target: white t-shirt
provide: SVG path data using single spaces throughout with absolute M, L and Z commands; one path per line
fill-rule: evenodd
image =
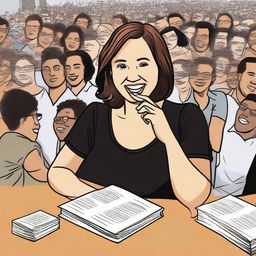
M 241 195 L 245 186 L 246 178 L 248 172 L 251 164 L 256 153 L 256 138 L 245 140 L 239 135 L 233 125 L 229 130 L 224 133 L 221 150 L 219 154 L 219 164 L 216 169 L 216 175 L 215 184 L 214 188 L 212 192 L 214 196 L 215 195 L 224 196 L 229 194 L 236 195 Z

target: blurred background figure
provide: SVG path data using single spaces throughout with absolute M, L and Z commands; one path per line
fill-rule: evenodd
M 111 26 L 113 25 L 107 24 L 101 24 L 97 27 L 96 32 L 97 30 L 97 42 L 98 42 L 100 46 L 100 51 L 106 43 L 110 37 L 114 30 L 115 29 Z
M 256 57 L 256 24 L 254 25 L 252 25 L 249 30 L 247 37 L 247 42 L 249 47 L 245 50 L 245 57 Z
M 219 29 L 220 28 L 231 30 L 233 29 L 233 20 L 232 16 L 228 13 L 219 13 L 217 17 L 215 26 Z
M 55 23 L 54 26 L 55 34 L 55 38 L 52 46 L 55 47 L 63 47 L 61 46 L 61 42 L 60 42 L 62 37 L 63 37 L 66 27 L 63 23 L 59 22 L 57 23 Z
M 124 24 L 128 23 L 128 20 L 124 15 L 120 14 L 116 14 L 118 15 L 114 15 L 111 20 L 110 23 L 113 27 L 115 29 L 123 25 Z
M 228 30 L 223 28 L 220 28 L 216 30 L 215 40 L 214 45 L 214 50 L 226 49 L 227 48 L 229 44 L 228 39 L 229 41 L 229 34 Z
M 8 36 L 9 30 L 9 25 L 8 21 L 0 17 L 0 47 L 3 48 L 11 48 L 13 47 L 13 43 L 11 38 Z
M 233 58 L 236 62 L 240 62 L 245 57 L 244 52 L 245 54 L 246 40 L 246 33 L 242 32 L 233 32 L 231 33 L 230 42 L 230 48 L 232 52 L 233 56 Z
M 167 20 L 169 24 L 169 26 L 172 26 L 178 28 L 178 29 L 184 24 L 185 20 L 185 19 L 181 14 L 177 13 L 172 13 L 168 15 Z
M 163 30 L 164 28 L 169 26 L 168 22 L 166 18 L 162 16 L 158 16 L 158 14 L 155 18 L 155 26 L 156 28 L 159 32 Z

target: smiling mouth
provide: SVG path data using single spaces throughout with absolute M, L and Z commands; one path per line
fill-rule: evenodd
M 65 129 L 66 128 L 58 127 L 57 126 L 56 130 L 61 133 L 63 133 Z
M 129 94 L 141 94 L 143 91 L 146 85 L 144 82 L 143 84 L 127 85 L 126 84 L 125 88 Z
M 50 82 L 56 82 L 57 80 L 57 78 L 52 78 L 51 77 Z
M 205 44 L 199 43 L 197 43 L 197 47 L 202 48 L 206 45 Z
M 78 77 L 78 75 L 73 75 L 68 77 L 71 81 L 75 81 Z
M 205 85 L 205 82 L 195 82 L 195 84 L 196 86 L 201 87 Z
M 256 88 L 250 85 L 248 85 L 247 88 L 248 88 L 250 92 L 255 92 L 256 90 Z
M 249 124 L 249 121 L 244 118 L 240 117 L 238 120 L 241 124 L 245 125 Z
M 36 135 L 37 133 L 38 135 L 39 129 L 33 129 L 33 131 Z

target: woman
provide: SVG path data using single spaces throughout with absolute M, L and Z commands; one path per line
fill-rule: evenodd
M 67 27 L 60 42 L 63 47 L 64 47 L 64 51 L 75 51 L 81 49 L 83 42 L 84 38 L 83 37 L 83 32 L 81 28 L 77 26 L 73 25 L 72 25 L 68 27 Z
M 178 59 L 188 60 L 192 60 L 192 56 L 191 51 L 187 48 L 185 47 L 189 45 L 189 42 L 185 34 L 175 27 L 171 26 L 164 28 L 160 33 L 163 37 L 167 45 L 172 61 L 174 61 Z
M 171 59 L 164 41 L 155 28 L 150 25 L 132 21 L 116 29 L 102 50 L 99 57 L 99 68 L 96 80 L 98 87 L 98 98 L 105 99 L 105 104 L 95 103 L 89 105 L 80 117 L 65 141 L 65 145 L 55 160 L 50 170 L 48 178 L 51 187 L 59 193 L 71 197 L 77 197 L 94 189 L 80 181 L 78 177 L 106 186 L 110 184 L 115 184 L 143 197 L 170 198 L 176 198 L 188 208 L 194 217 L 196 213 L 195 207 L 203 203 L 209 195 L 210 189 L 210 151 L 207 127 L 202 113 L 195 105 L 191 104 L 182 105 L 169 102 L 164 100 L 171 94 L 173 87 L 173 75 Z M 190 119 L 191 112 L 196 113 L 196 118 Z

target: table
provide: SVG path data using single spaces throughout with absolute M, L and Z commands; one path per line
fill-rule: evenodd
M 7 256 L 49 256 L 53 255 L 70 256 L 90 255 L 97 256 L 105 255 L 118 256 L 155 256 L 159 255 L 163 256 L 167 255 L 180 256 L 186 255 L 207 256 L 224 256 L 249 255 L 219 235 L 199 224 L 191 217 L 189 211 L 176 200 L 159 199 L 150 200 L 164 207 L 164 217 L 140 231 L 118 244 L 105 239 L 75 225 L 63 219 L 60 219 L 60 229 L 38 241 L 32 242 L 11 234 L 11 221 L 15 219 L 39 210 L 43 210 L 53 215 L 57 216 L 60 212 L 58 205 L 68 201 L 68 199 L 57 194 L 46 184 L 42 185 L 21 187 L 0 187 L 1 198 L 0 201 L 0 255 Z M 254 204 L 256 203 L 256 195 L 251 195 L 242 198 Z

